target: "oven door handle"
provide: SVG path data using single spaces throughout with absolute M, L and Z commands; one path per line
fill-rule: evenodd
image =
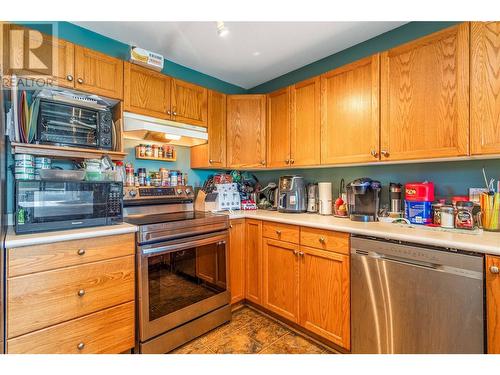
M 141 247 L 141 252 L 142 256 L 157 255 L 161 253 L 166 253 L 183 250 L 195 247 L 207 245 L 215 243 L 219 246 L 219 245 L 226 244 L 227 238 L 227 234 L 220 234 L 218 235 L 211 235 L 204 238 L 200 238 L 188 241 L 189 242 L 177 242 L 160 246 L 153 245 L 150 247 Z

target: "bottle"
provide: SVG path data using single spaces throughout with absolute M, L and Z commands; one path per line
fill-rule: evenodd
M 115 165 L 115 176 L 114 180 L 118 182 L 122 182 L 126 187 L 126 176 L 124 167 L 122 161 L 117 161 Z

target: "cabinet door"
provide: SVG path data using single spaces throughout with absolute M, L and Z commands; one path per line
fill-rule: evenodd
M 463 23 L 382 53 L 381 58 L 381 160 L 423 159 L 468 155 L 469 106 L 468 102 L 469 86 L 469 27 L 467 23 Z
M 320 250 L 301 246 L 301 255 L 299 277 L 300 287 L 299 291 L 300 311 L 300 324 L 305 328 L 350 351 L 350 275 L 349 256 L 328 251 Z
M 84 91 L 111 98 L 122 99 L 123 95 L 123 61 L 119 59 L 111 57 L 105 54 L 86 48 L 77 45 L 75 48 L 75 88 Z
M 267 167 L 284 167 L 290 165 L 290 87 L 279 90 L 267 95 Z
M 322 113 L 321 130 L 321 164 L 328 164 L 378 161 L 379 137 L 379 54 L 361 60 L 326 73 L 321 76 L 321 109 Z
M 226 163 L 226 95 L 210 90 L 208 94 L 208 158 L 208 165 L 211 167 L 225 167 Z
M 265 238 L 263 241 L 263 305 L 270 310 L 293 322 L 298 322 L 298 305 L 299 301 L 298 288 L 298 269 L 299 245 Z
M 207 89 L 203 87 L 177 79 L 173 79 L 172 86 L 172 120 L 179 122 L 206 127 L 207 125 Z
M 229 269 L 230 279 L 231 303 L 233 304 L 243 300 L 245 297 L 245 250 L 245 223 L 244 219 L 237 219 L 235 220 L 231 220 L 229 234 L 229 241 L 230 245 L 229 250 Z
M 471 86 L 470 90 L 471 102 L 471 154 L 475 155 L 500 153 L 500 30 L 500 22 L 472 22 L 471 27 Z
M 248 300 L 258 304 L 262 304 L 262 221 L 247 219 L 245 224 L 246 228 L 245 236 L 246 240 L 246 270 L 245 295 Z
M 227 166 L 231 168 L 249 168 L 264 167 L 266 163 L 266 97 L 265 95 L 229 95 L 227 98 Z
M 170 99 L 171 89 L 171 78 L 163 74 L 125 61 L 124 66 L 124 109 L 127 111 L 163 119 L 170 119 L 171 107 Z
M 486 293 L 487 315 L 487 331 L 488 353 L 493 354 L 500 354 L 500 275 L 498 272 L 498 268 L 500 268 L 500 257 L 486 255 Z
M 23 67 L 23 70 L 16 69 L 15 74 L 22 77 L 35 79 L 42 78 L 58 86 L 74 88 L 74 44 L 42 33 L 36 30 L 31 30 L 19 25 L 4 25 L 4 32 L 10 32 L 8 40 L 12 43 L 5 46 L 6 52 L 10 50 L 10 60 L 4 74 L 11 75 L 14 73 L 11 68 L 18 67 Z M 23 46 L 36 47 L 36 61 L 25 59 L 24 54 Z M 52 59 L 51 74 L 47 77 L 44 60 L 45 62 L 51 54 Z M 37 60 L 40 60 L 41 64 L 37 69 Z M 27 62 L 31 66 L 25 66 Z
M 291 87 L 291 130 L 290 163 L 294 166 L 311 166 L 320 164 L 320 78 L 316 77 L 296 84 Z

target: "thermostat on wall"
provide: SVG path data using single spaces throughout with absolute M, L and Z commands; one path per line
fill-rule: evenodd
M 130 62 L 150 68 L 155 70 L 162 71 L 164 64 L 164 57 L 158 53 L 152 52 L 132 45 L 130 52 Z

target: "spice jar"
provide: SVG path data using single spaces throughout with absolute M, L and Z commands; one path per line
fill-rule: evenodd
M 152 157 L 153 155 L 152 146 L 148 144 L 149 145 L 145 145 L 145 156 L 148 157 Z
M 141 145 L 137 146 L 139 151 L 139 156 L 141 157 L 145 157 L 146 155 L 146 146 L 143 144 L 139 144 Z
M 470 201 L 457 201 L 456 206 L 457 212 L 455 218 L 455 224 L 456 228 L 472 230 L 474 227 L 474 221 L 472 212 L 474 207 L 474 203 Z
M 433 213 L 433 224 L 438 225 L 442 224 L 441 223 L 441 209 L 443 205 L 442 203 L 435 203 L 432 205 Z
M 446 228 L 454 228 L 454 207 L 452 206 L 443 205 L 441 208 L 441 213 L 440 218 L 441 222 L 440 223 L 441 227 Z
M 164 156 L 164 150 L 163 146 L 159 146 L 158 149 L 158 156 L 159 158 L 163 158 Z

